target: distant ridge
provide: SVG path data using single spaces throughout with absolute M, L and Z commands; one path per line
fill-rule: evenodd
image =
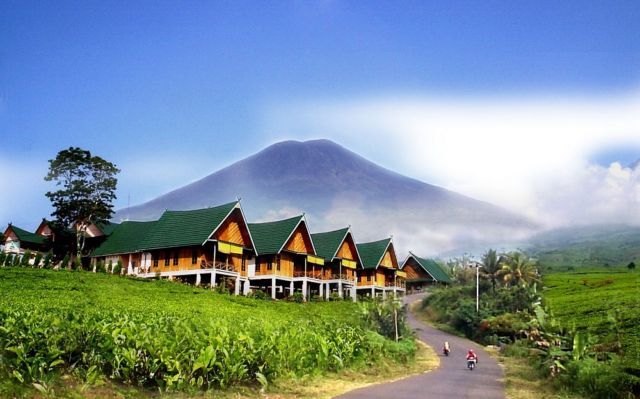
M 353 225 L 359 240 L 381 238 L 393 233 L 403 236 L 413 235 L 411 241 L 417 243 L 431 235 L 439 236 L 436 241 L 452 241 L 448 244 L 458 243 L 462 240 L 476 239 L 494 232 L 531 231 L 535 226 L 531 221 L 488 203 L 476 200 L 399 174 L 379 166 L 331 141 L 330 140 L 285 141 L 274 144 L 255 154 L 232 164 L 199 180 L 142 204 L 118 211 L 115 217 L 116 222 L 125 215 L 132 220 L 149 220 L 158 218 L 165 209 L 178 210 L 194 209 L 225 203 L 239 196 L 243 198 L 243 205 L 251 221 L 260 221 L 294 214 L 304 210 L 310 217 L 311 229 L 341 228 L 349 224 Z M 414 249 L 430 245 L 421 244 Z

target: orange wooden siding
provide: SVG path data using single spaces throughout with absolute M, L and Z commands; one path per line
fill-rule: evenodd
M 405 271 L 407 275 L 407 279 L 432 278 L 428 273 L 427 273 L 411 258 L 404 267 L 402 271 Z
M 398 268 L 397 260 L 392 246 L 390 246 L 387 250 L 380 264 L 380 265 L 391 268 Z
M 246 225 L 239 209 L 235 209 L 229 217 L 222 224 L 215 234 L 215 238 L 220 241 L 231 243 L 245 247 L 250 248 L 252 247 L 250 238 L 249 237 L 248 229 Z
M 339 250 L 338 249 L 337 257 L 343 259 L 352 260 L 356 260 L 356 250 L 355 245 L 352 239 L 350 233 L 342 244 Z
M 301 223 L 297 228 L 294 233 L 285 246 L 286 250 L 299 253 L 313 254 L 314 253 L 309 234 L 306 227 L 304 223 Z

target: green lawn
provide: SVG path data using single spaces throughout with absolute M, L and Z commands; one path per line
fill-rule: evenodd
M 550 307 L 554 316 L 567 326 L 589 331 L 592 336 L 601 339 L 610 334 L 612 325 L 609 316 L 615 317 L 622 332 L 622 342 L 625 358 L 630 367 L 640 371 L 640 271 L 630 272 L 625 269 L 595 269 L 569 273 L 553 273 L 545 276 L 543 296 L 545 301 Z
M 19 268 L 0 268 L 0 382 L 0 396 L 17 396 L 16 386 L 31 387 L 34 382 L 46 390 L 68 377 L 81 383 L 108 380 L 116 383 L 153 389 L 189 391 L 207 389 L 224 389 L 231 386 L 258 386 L 292 378 L 319 375 L 347 369 L 375 368 L 376 363 L 391 361 L 404 364 L 413 358 L 416 346 L 411 339 L 395 343 L 380 336 L 364 323 L 360 307 L 350 301 L 309 303 L 276 302 L 215 293 L 209 290 L 165 281 L 139 280 L 104 274 Z

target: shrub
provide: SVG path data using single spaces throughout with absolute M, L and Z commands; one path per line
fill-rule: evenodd
M 6 260 L 7 254 L 5 252 L 0 252 L 0 267 L 4 266 L 5 258 Z
M 53 256 L 52 252 L 47 252 L 47 253 L 44 258 L 43 264 L 43 268 L 46 269 L 47 269 L 51 268 Z
M 108 266 L 106 272 L 108 273 L 112 273 L 113 271 L 113 264 L 112 260 L 109 260 Z
M 329 301 L 339 301 L 343 300 L 338 293 L 331 293 L 329 296 Z
M 96 273 L 105 273 L 106 271 L 105 267 L 105 263 L 101 260 L 99 260 L 96 262 L 95 269 Z
M 14 254 L 12 258 L 12 266 L 16 267 L 20 266 L 21 260 L 21 258 L 19 254 Z
M 69 265 L 70 258 L 68 254 L 66 254 L 63 259 L 60 265 L 60 269 L 66 269 L 70 266 Z
M 33 267 L 36 268 L 40 268 L 40 265 L 42 261 L 42 254 L 38 253 L 37 253 L 34 259 L 33 263 Z
M 123 265 L 121 260 L 118 260 L 115 266 L 113 267 L 112 272 L 114 274 L 121 274 Z
M 31 258 L 31 251 L 27 250 L 24 253 L 21 258 L 20 265 L 22 267 L 28 267 L 30 266 L 29 262 Z
M 271 300 L 271 296 L 262 290 L 258 289 L 256 290 L 254 290 L 249 293 L 248 296 L 249 297 L 256 299 L 267 300 Z
M 408 337 L 412 336 L 411 330 L 406 323 L 406 307 L 403 307 L 400 301 L 391 298 L 384 300 L 374 300 L 360 303 L 360 307 L 366 323 L 381 335 L 390 339 L 396 339 L 396 332 L 399 337 Z
M 632 376 L 621 371 L 621 369 L 615 362 L 611 363 L 599 362 L 591 358 L 587 358 L 577 361 L 570 361 L 566 367 L 566 372 L 562 378 L 564 383 L 585 394 L 597 399 L 614 398 L 627 398 L 632 386 L 634 382 Z
M 74 270 L 79 270 L 77 271 L 83 270 L 83 268 L 82 263 L 80 258 L 76 257 L 77 258 L 74 258 L 71 264 L 71 269 Z
M 304 302 L 304 297 L 302 293 L 300 292 L 296 292 L 289 296 L 288 296 L 286 300 L 291 302 L 302 303 Z

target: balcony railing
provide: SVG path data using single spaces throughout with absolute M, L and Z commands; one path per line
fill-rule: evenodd
M 215 262 L 215 264 L 212 262 L 204 262 L 204 260 L 201 264 L 201 269 L 210 269 L 214 268 L 217 270 L 227 271 L 236 272 L 235 268 L 233 264 L 228 264 L 221 262 Z

